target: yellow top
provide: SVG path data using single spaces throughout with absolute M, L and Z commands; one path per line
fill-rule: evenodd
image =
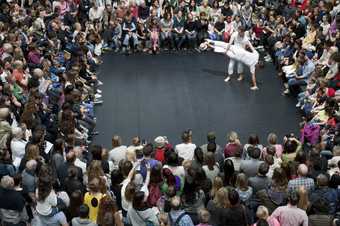
M 97 217 L 98 213 L 100 200 L 105 196 L 105 195 L 101 193 L 97 193 L 93 194 L 94 193 L 87 192 L 84 197 L 84 204 L 86 204 L 89 208 L 89 219 L 93 222 L 95 223 L 97 221 Z

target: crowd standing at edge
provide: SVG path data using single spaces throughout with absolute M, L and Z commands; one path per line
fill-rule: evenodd
M 340 5 L 338 1 L 286 0 L 229 1 L 141 0 L 136 1 L 68 0 L 7 0 L 0 3 L 0 217 L 2 226 L 123 226 L 189 226 L 193 225 L 232 226 L 308 226 L 340 225 L 339 209 L 340 161 L 340 114 L 338 105 L 340 84 L 339 61 L 339 19 Z M 118 135 L 113 136 L 111 151 L 90 142 L 95 134 L 96 118 L 94 114 L 94 105 L 102 103 L 100 85 L 96 71 L 101 62 L 102 51 L 110 50 L 128 53 L 139 51 L 154 53 L 168 49 L 194 49 L 206 38 L 229 41 L 230 37 L 238 38 L 240 29 L 259 51 L 269 53 L 262 60 L 273 62 L 284 85 L 284 94 L 297 97 L 297 107 L 302 110 L 301 134 L 287 134 L 283 139 L 270 132 L 265 142 L 253 133 L 247 141 L 240 141 L 236 132 L 229 132 L 224 144 L 216 144 L 216 133 L 208 132 L 206 145 L 194 145 L 194 131 L 188 130 L 181 135 L 182 143 L 174 145 L 164 136 L 156 136 L 149 144 L 142 144 L 139 137 L 134 137 L 127 146 Z

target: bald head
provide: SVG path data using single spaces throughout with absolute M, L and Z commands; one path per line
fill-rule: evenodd
M 39 78 L 43 77 L 43 73 L 44 74 L 42 70 L 38 68 L 37 68 L 33 70 L 33 75 L 37 77 L 38 78 Z
M 298 167 L 298 168 L 297 172 L 299 176 L 307 176 L 308 172 L 308 167 L 304 164 L 300 164 Z

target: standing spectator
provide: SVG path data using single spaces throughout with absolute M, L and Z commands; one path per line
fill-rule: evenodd
M 112 161 L 117 167 L 121 160 L 125 160 L 126 156 L 126 151 L 127 147 L 124 145 L 122 145 L 122 140 L 120 136 L 116 135 L 112 137 L 112 149 L 109 153 L 109 160 Z
M 290 191 L 295 190 L 297 190 L 300 186 L 304 186 L 306 190 L 310 191 L 314 190 L 314 180 L 310 178 L 307 177 L 308 173 L 308 167 L 304 164 L 300 164 L 298 167 L 297 173 L 298 177 L 296 179 L 290 180 L 288 184 L 288 188 Z
M 300 225 L 307 226 L 308 224 L 308 219 L 307 215 L 305 211 L 298 208 L 297 209 L 297 205 L 299 201 L 299 196 L 297 192 L 295 191 L 290 191 L 288 197 L 288 205 L 279 207 L 272 213 L 271 217 L 273 217 L 277 219 L 282 226 L 287 226 Z
M 268 188 L 270 183 L 270 179 L 266 176 L 269 170 L 269 165 L 266 163 L 261 163 L 258 168 L 258 171 L 256 176 L 252 177 L 249 178 L 249 185 L 254 189 L 254 193 L 263 189 L 267 189 Z
M 26 223 L 25 223 L 28 219 L 27 213 L 25 207 L 25 201 L 23 197 L 20 193 L 20 192 L 14 190 L 14 181 L 12 177 L 8 176 L 5 176 L 1 178 L 0 198 L 0 205 L 1 219 L 4 226 L 19 225 L 26 225 Z
M 241 172 L 245 173 L 248 178 L 256 175 L 258 171 L 259 167 L 259 166 L 264 162 L 259 160 L 261 151 L 260 150 L 260 149 L 252 147 L 249 147 L 247 150 L 248 154 L 249 152 L 250 160 L 242 160 L 240 166 L 240 172 Z
M 177 196 L 176 196 L 171 199 L 171 210 L 169 214 L 169 220 L 171 225 L 176 225 L 185 226 L 183 225 L 190 226 L 194 226 L 194 225 L 189 215 L 185 213 L 185 211 L 181 209 L 181 201 L 179 197 Z
M 129 208 L 128 213 L 128 218 L 133 226 L 137 226 L 146 224 L 146 222 L 152 222 L 153 225 L 158 226 L 159 222 L 157 216 L 158 212 L 153 208 L 148 208 L 146 202 L 144 201 L 145 197 L 145 193 L 141 191 L 139 191 L 134 195 L 132 207 Z
M 187 131 L 183 132 L 181 137 L 183 143 L 179 144 L 175 146 L 175 152 L 179 155 L 177 156 L 181 158 L 184 160 L 193 160 L 194 154 L 195 148 L 196 150 L 196 145 L 192 143 L 192 133 L 190 129 L 189 131 Z
M 76 217 L 72 219 L 72 226 L 97 226 L 97 224 L 93 222 L 88 218 L 89 216 L 89 207 L 86 205 L 84 204 L 80 206 L 79 211 L 79 217 Z

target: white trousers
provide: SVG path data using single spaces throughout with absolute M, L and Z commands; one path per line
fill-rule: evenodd
M 231 76 L 234 72 L 235 63 L 237 63 L 237 72 L 238 74 L 242 74 L 244 70 L 244 64 L 242 62 L 234 60 L 235 59 L 230 58 L 229 64 L 228 67 L 228 75 Z

